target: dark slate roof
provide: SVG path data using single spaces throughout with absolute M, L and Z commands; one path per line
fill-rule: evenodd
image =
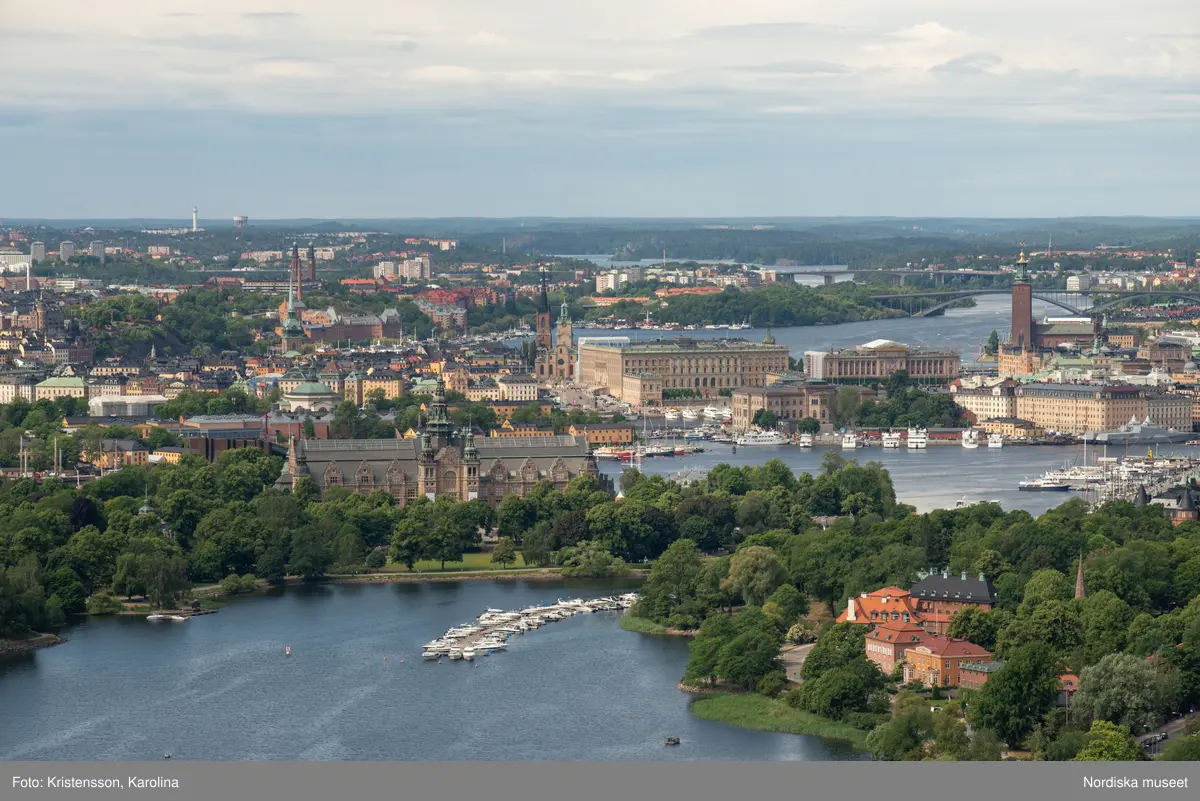
M 911 596 L 919 600 L 946 600 L 973 603 L 996 604 L 997 593 L 994 585 L 981 575 L 955 574 L 944 572 L 926 575 L 910 589 Z

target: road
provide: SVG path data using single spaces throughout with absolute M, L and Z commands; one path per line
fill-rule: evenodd
M 1163 726 L 1139 736 L 1136 740 L 1141 744 L 1152 736 L 1164 732 L 1168 734 L 1168 739 L 1151 747 L 1148 751 L 1151 754 L 1155 754 L 1172 741 L 1184 735 L 1185 729 L 1190 721 L 1200 718 L 1200 713 L 1192 712 L 1185 716 L 1178 717 L 1173 719 Z
M 808 654 L 815 645 L 810 643 L 793 647 L 782 652 L 781 657 L 785 665 L 787 677 L 790 681 L 797 683 L 801 682 L 801 669 Z

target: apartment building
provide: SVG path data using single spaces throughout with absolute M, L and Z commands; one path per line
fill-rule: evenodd
M 1017 388 L 1017 405 L 1015 417 L 1031 421 L 1049 431 L 1072 434 L 1094 431 L 1110 431 L 1134 418 L 1144 419 L 1148 412 L 1147 399 L 1142 389 L 1134 386 L 1045 383 L 1033 383 Z M 1187 410 L 1189 427 L 1191 410 L 1189 403 Z
M 816 419 L 824 430 L 831 429 L 833 422 L 832 405 L 838 387 L 821 381 L 813 381 L 798 385 L 738 388 L 731 396 L 732 427 L 736 430 L 743 431 L 751 427 L 756 414 L 761 410 L 770 410 L 780 421 L 796 421 L 810 417 Z
M 1017 402 L 1016 391 L 1020 384 L 1014 380 L 1006 379 L 992 386 L 982 386 L 975 388 L 966 387 L 957 381 L 951 383 L 949 389 L 956 405 L 972 415 L 976 421 L 981 422 L 996 418 L 1011 418 L 1016 416 Z

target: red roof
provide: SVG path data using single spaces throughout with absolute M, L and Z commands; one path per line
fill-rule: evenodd
M 938 635 L 930 635 L 923 644 L 932 654 L 944 657 L 970 657 L 976 660 L 985 659 L 990 659 L 992 655 L 989 651 L 964 639 L 947 637 Z

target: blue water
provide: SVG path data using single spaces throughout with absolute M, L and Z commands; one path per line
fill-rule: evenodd
M 692 717 L 689 697 L 676 688 L 687 661 L 687 641 L 633 634 L 619 628 L 615 612 L 580 615 L 513 638 L 509 650 L 471 663 L 422 661 L 421 646 L 451 626 L 472 619 L 489 607 L 518 608 L 563 597 L 599 597 L 631 586 L 606 582 L 471 581 L 454 583 L 325 586 L 237 600 L 218 613 L 181 623 L 157 624 L 140 619 L 92 619 L 65 632 L 70 642 L 0 666 L 0 759 L 124 760 L 157 759 L 167 750 L 177 759 L 242 760 L 801 760 L 863 758 L 843 744 L 810 737 L 745 730 Z M 666 736 L 681 737 L 679 748 L 663 747 Z

